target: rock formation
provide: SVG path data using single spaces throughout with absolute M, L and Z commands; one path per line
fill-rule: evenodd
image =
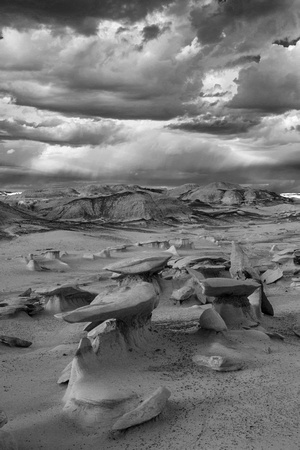
M 80 422 L 91 424 L 99 423 L 103 429 L 121 430 L 151 419 L 158 415 L 165 406 L 170 393 L 165 387 L 159 388 L 139 405 L 139 398 L 143 396 L 143 392 L 137 392 L 137 385 L 133 381 L 136 376 L 139 380 L 139 385 L 143 384 L 137 360 L 138 356 L 143 359 L 145 350 L 151 345 L 150 321 L 153 309 L 158 306 L 160 289 L 155 277 L 157 272 L 164 268 L 171 255 L 162 256 L 126 259 L 107 267 L 108 270 L 122 274 L 126 277 L 122 285 L 109 288 L 97 296 L 90 304 L 70 312 L 55 315 L 70 323 L 81 322 L 89 322 L 85 329 L 88 333 L 88 337 L 82 339 L 72 364 L 67 367 L 59 379 L 59 383 L 66 382 L 70 378 L 69 384 L 64 398 L 65 410 L 78 418 Z M 148 278 L 149 282 L 143 280 Z

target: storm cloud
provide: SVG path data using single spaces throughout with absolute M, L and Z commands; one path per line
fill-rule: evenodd
M 150 0 L 146 2 L 138 0 L 103 0 L 99 1 L 89 0 L 65 0 L 61 1 L 51 0 L 2 0 L 0 4 L 0 26 L 5 27 L 12 27 L 22 31 L 33 27 L 38 28 L 42 25 L 46 25 L 58 31 L 68 27 L 72 28 L 78 32 L 87 35 L 95 34 L 97 30 L 100 20 L 124 20 L 132 23 L 142 19 L 155 10 L 160 10 L 174 1 L 172 0 Z
M 138 0 L 65 0 L 60 2 L 55 0 L 5 0 L 0 2 L 0 24 L 3 28 L 3 37 L 0 41 L 0 165 L 22 172 L 21 167 L 36 180 L 44 176 L 71 179 L 85 178 L 112 181 L 121 180 L 163 184 L 178 184 L 182 182 L 209 182 L 215 179 L 251 183 L 283 184 L 288 180 L 299 178 L 300 112 L 300 83 L 298 63 L 300 57 L 298 0 L 200 0 L 188 2 L 184 0 L 152 0 L 145 2 Z

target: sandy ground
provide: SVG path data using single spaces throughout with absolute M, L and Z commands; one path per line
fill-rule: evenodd
M 236 372 L 215 372 L 205 367 L 195 366 L 191 356 L 204 351 L 209 342 L 198 331 L 197 323 L 200 315 L 208 306 L 185 308 L 176 306 L 168 299 L 173 288 L 172 281 L 164 283 L 164 289 L 160 304 L 153 314 L 153 345 L 133 374 L 134 383 L 141 381 L 141 393 L 146 395 L 160 386 L 165 386 L 172 392 L 167 406 L 158 419 L 130 429 L 124 433 L 112 433 L 98 427 L 81 426 L 64 414 L 62 399 L 67 386 L 56 384 L 61 372 L 72 359 L 78 344 L 83 324 L 68 324 L 44 313 L 31 317 L 24 313 L 0 320 L 0 334 L 15 336 L 34 342 L 30 348 L 13 348 L 0 344 L 0 361 L 1 381 L 0 408 L 6 411 L 9 421 L 4 430 L 12 432 L 21 450 L 52 449 L 68 450 L 75 449 L 131 450 L 149 449 L 264 450 L 300 450 L 300 413 L 299 402 L 300 340 L 292 331 L 292 326 L 300 321 L 300 291 L 292 287 L 290 277 L 286 277 L 267 287 L 268 297 L 275 309 L 275 317 L 263 316 L 262 325 L 270 331 L 276 331 L 284 335 L 285 340 L 253 341 L 248 338 L 239 344 L 245 360 L 244 370 Z M 240 241 L 254 263 L 261 264 L 271 260 L 270 248 L 276 242 L 281 250 L 289 244 L 300 245 L 298 222 L 284 221 L 274 224 L 271 219 L 262 223 L 240 224 L 206 229 L 193 226 L 170 229 L 157 229 L 146 232 L 120 230 L 76 232 L 62 230 L 24 235 L 10 241 L 1 241 L 0 301 L 9 301 L 28 288 L 35 289 L 72 283 L 98 293 L 110 282 L 102 268 L 120 258 L 135 256 L 139 250 L 133 248 L 124 253 L 114 253 L 111 259 L 86 260 L 82 258 L 82 254 L 100 251 L 106 247 L 152 239 L 169 239 L 174 236 L 188 236 L 197 246 L 193 251 L 179 251 L 179 254 L 197 254 L 203 245 L 215 245 L 202 237 L 215 237 L 224 252 L 229 254 L 231 240 Z M 31 253 L 37 255 L 49 248 L 63 250 L 68 253 L 69 270 L 60 274 L 54 271 L 29 272 L 22 257 Z M 125 371 L 120 376 L 120 384 L 129 382 L 131 375 Z M 232 342 L 237 339 L 233 333 Z

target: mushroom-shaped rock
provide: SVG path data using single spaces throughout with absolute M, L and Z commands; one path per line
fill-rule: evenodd
M 130 322 L 132 317 L 137 316 L 142 316 L 149 317 L 154 309 L 158 304 L 158 295 L 152 283 L 143 282 L 114 289 L 110 293 L 105 292 L 100 294 L 93 300 L 89 306 L 79 308 L 71 312 L 62 313 L 55 316 L 71 323 L 82 322 L 95 322 L 97 325 L 111 318 Z
M 55 314 L 63 312 L 71 311 L 80 307 L 88 305 L 92 302 L 97 295 L 96 293 L 92 293 L 88 291 L 83 290 L 76 286 L 66 285 L 67 286 L 62 286 L 43 293 L 43 295 L 45 298 L 45 305 L 44 307 L 45 311 Z
M 89 338 L 83 338 L 80 342 L 79 346 L 72 363 L 70 381 L 64 397 L 65 407 L 65 411 L 72 413 L 80 412 L 87 416 L 85 418 L 88 422 L 98 420 L 107 415 L 115 406 L 117 410 L 116 415 L 124 414 L 126 410 L 125 406 L 128 402 L 128 407 L 131 408 L 131 400 L 136 397 L 133 389 L 124 385 L 120 377 L 120 368 L 117 364 L 118 370 L 112 365 L 109 370 L 106 364 L 101 362 L 94 351 Z M 125 358 L 122 358 L 122 363 L 125 364 Z M 85 406 L 82 412 L 80 405 Z M 89 413 L 94 417 L 88 417 Z M 88 409 L 94 407 L 92 411 Z M 81 415 L 80 419 L 85 419 Z
M 156 417 L 161 413 L 164 408 L 171 393 L 166 387 L 160 387 L 146 399 L 138 406 L 134 409 L 125 414 L 116 422 L 112 428 L 114 430 L 123 430 L 136 425 L 143 423 L 152 419 Z
M 199 281 L 202 284 L 203 292 L 205 295 L 217 297 L 228 296 L 245 296 L 247 297 L 253 293 L 260 285 L 256 282 L 252 280 L 237 280 L 226 278 L 209 278 Z
M 59 259 L 60 257 L 60 251 L 58 250 L 49 250 L 44 253 L 44 257 L 47 259 L 53 260 L 55 259 Z
M 70 381 L 64 399 L 65 405 L 64 410 L 77 420 L 81 426 L 88 425 L 88 427 L 95 425 L 104 431 L 109 429 L 120 430 L 145 422 L 157 416 L 163 410 L 170 393 L 165 387 L 160 388 L 140 404 L 140 395 L 138 391 L 145 388 L 149 391 L 147 380 L 143 380 L 138 362 L 141 362 L 135 349 L 127 346 L 119 329 L 110 327 L 101 334 L 101 342 L 96 351 L 88 338 L 83 338 L 80 343 L 71 367 Z M 143 359 L 144 350 L 139 357 Z
M 26 266 L 29 271 L 41 271 L 45 269 L 43 268 L 42 268 L 36 260 L 32 259 L 30 259 L 27 264 Z
M 136 258 L 123 259 L 120 261 L 105 267 L 105 270 L 124 274 L 129 275 L 135 275 L 147 273 L 153 274 L 158 272 L 164 268 L 171 257 L 171 255 L 159 255 L 155 256 L 151 256 Z
M 224 278 L 212 278 L 199 281 L 202 286 L 203 293 L 208 296 L 216 297 L 213 303 L 213 307 L 220 315 L 222 317 L 228 328 L 239 328 L 245 326 L 255 326 L 258 324 L 253 319 L 250 303 L 247 297 L 253 293 L 260 285 L 252 280 L 236 280 Z
M 202 329 L 211 330 L 218 332 L 224 331 L 228 330 L 226 324 L 218 312 L 211 308 L 210 308 L 208 309 L 207 309 L 202 313 L 200 317 L 199 324 Z

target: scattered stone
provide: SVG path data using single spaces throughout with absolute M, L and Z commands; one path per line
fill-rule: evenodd
M 109 249 L 105 249 L 99 252 L 94 254 L 94 256 L 101 258 L 110 258 L 111 256 L 110 251 Z
M 123 430 L 136 425 L 143 423 L 152 419 L 158 416 L 162 411 L 166 405 L 171 393 L 166 387 L 160 387 L 137 407 L 131 411 L 125 414 L 113 425 L 112 430 Z
M 185 301 L 191 298 L 195 294 L 195 290 L 190 286 L 186 285 L 181 288 L 173 291 L 170 298 L 174 303 L 178 302 L 181 304 Z
M 279 267 L 275 269 L 268 269 L 265 273 L 261 275 L 261 279 L 262 283 L 267 284 L 271 284 L 275 282 L 283 277 L 283 273 L 281 269 Z
M 20 293 L 19 297 L 30 297 L 32 293 L 32 289 L 30 288 L 29 288 L 21 294 Z
M 167 249 L 166 252 L 168 252 L 175 256 L 179 256 L 178 252 L 177 251 L 175 246 L 173 245 Z
M 32 342 L 24 340 L 14 337 L 2 335 L 0 335 L 0 342 L 11 347 L 28 347 L 32 345 Z
M 182 249 L 193 249 L 194 247 L 194 243 L 192 242 L 187 238 L 174 238 L 172 239 L 168 240 L 169 246 L 175 246 L 176 250 L 177 248 Z
M 198 365 L 207 367 L 213 370 L 226 372 L 233 371 L 237 371 L 242 369 L 243 367 L 243 362 L 233 361 L 229 358 L 224 357 L 216 355 L 212 356 L 195 355 L 192 359 L 194 363 Z

